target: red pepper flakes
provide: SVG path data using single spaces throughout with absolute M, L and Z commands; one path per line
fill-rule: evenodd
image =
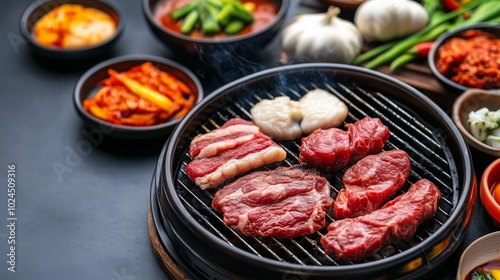
M 491 89 L 500 88 L 500 39 L 489 33 L 478 30 L 469 30 L 460 34 L 460 36 L 450 40 L 438 49 L 438 55 L 437 68 L 440 73 L 457 83 L 467 87 L 487 89 Z

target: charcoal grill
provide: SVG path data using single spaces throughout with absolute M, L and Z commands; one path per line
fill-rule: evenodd
M 151 188 L 151 211 L 154 233 L 172 261 L 167 267 L 173 268 L 189 279 L 408 279 L 418 279 L 425 275 L 429 275 L 453 253 L 461 243 L 472 216 L 476 185 L 470 152 L 460 133 L 446 113 L 427 97 L 404 83 L 383 74 L 356 66 L 321 63 L 310 63 L 282 66 L 253 74 L 228 84 L 210 94 L 187 115 L 177 127 L 165 145 L 159 158 Z M 250 119 L 249 109 L 260 100 L 286 95 L 295 100 L 314 88 L 322 88 L 335 95 L 348 105 L 349 113 L 345 122 L 354 122 L 366 116 L 378 117 L 392 132 L 384 150 L 401 149 L 407 151 L 411 159 L 411 170 L 408 180 L 399 193 L 406 191 L 411 184 L 422 178 L 430 179 L 440 190 L 442 195 L 436 215 L 420 226 L 413 238 L 388 246 L 373 256 L 357 262 L 341 261 L 325 254 L 319 240 L 326 232 L 326 227 L 311 235 L 290 239 L 282 239 L 242 236 L 224 224 L 221 215 L 209 207 L 216 189 L 203 191 L 187 178 L 185 168 L 190 159 L 187 152 L 190 142 L 197 134 L 209 132 L 234 117 Z M 300 140 L 277 142 L 286 150 L 288 155 L 285 161 L 258 168 L 264 170 L 297 164 Z M 336 196 L 342 186 L 342 172 L 324 174 L 332 185 L 332 197 Z M 333 216 L 327 215 L 327 225 L 333 220 Z

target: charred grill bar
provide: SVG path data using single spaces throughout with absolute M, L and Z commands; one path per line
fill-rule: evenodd
M 164 246 L 184 274 L 196 279 L 219 279 L 296 277 L 312 279 L 343 279 L 364 277 L 386 279 L 404 278 L 415 279 L 427 274 L 451 255 L 462 241 L 464 232 L 473 213 L 469 203 L 475 196 L 474 172 L 465 142 L 444 112 L 417 91 L 398 81 L 372 71 L 351 66 L 330 64 L 303 64 L 266 70 L 246 77 L 222 87 L 207 98 L 181 122 L 162 152 L 152 184 L 152 210 L 156 231 Z M 419 227 L 416 234 L 409 241 L 401 241 L 382 250 L 376 255 L 358 262 L 339 261 L 325 253 L 319 241 L 326 232 L 326 227 L 311 235 L 292 239 L 259 238 L 242 236 L 223 223 L 221 215 L 210 207 L 215 190 L 202 190 L 189 180 L 185 172 L 185 166 L 191 160 L 188 154 L 189 144 L 193 137 L 219 127 L 229 119 L 235 117 L 250 119 L 249 109 L 261 99 L 287 95 L 296 100 L 313 88 L 322 88 L 332 93 L 348 105 L 349 114 L 345 122 L 353 122 L 367 116 L 380 118 L 390 129 L 391 134 L 385 149 L 403 149 L 410 155 L 411 171 L 408 179 L 399 194 L 421 178 L 429 179 L 438 187 L 442 195 L 436 215 Z M 282 141 L 278 143 L 289 153 L 285 161 L 260 168 L 264 170 L 298 163 L 300 141 Z M 323 174 L 331 181 L 333 198 L 342 187 L 342 172 Z M 327 224 L 334 220 L 331 215 L 327 215 Z

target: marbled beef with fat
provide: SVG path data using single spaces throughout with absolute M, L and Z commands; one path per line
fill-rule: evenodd
M 417 230 L 418 226 L 435 214 L 438 208 L 438 203 L 441 196 L 439 189 L 431 182 L 426 179 L 421 179 L 411 186 L 408 191 L 385 204 L 382 208 L 374 211 L 366 215 L 334 221 L 328 227 L 328 233 L 321 238 L 321 243 L 327 254 L 334 255 L 337 259 L 357 261 L 373 255 L 389 244 L 395 243 L 399 241 L 411 238 Z
M 216 193 L 212 202 L 212 207 L 223 214 L 224 223 L 246 236 L 265 236 L 279 238 L 291 238 L 312 233 L 325 226 L 325 213 L 331 205 L 330 190 L 331 186 L 325 178 L 310 170 L 304 170 L 298 167 L 280 167 L 274 170 L 253 172 L 246 175 L 225 186 Z
M 228 121 L 221 128 L 213 130 L 207 134 L 198 136 L 194 138 L 190 146 L 190 154 L 193 160 L 186 165 L 186 171 L 188 178 L 202 189 L 213 188 L 230 178 L 261 166 L 272 163 L 284 160 L 286 157 L 286 153 L 282 147 L 277 144 L 269 137 L 258 130 L 258 127 L 247 121 L 237 118 Z
M 339 192 L 334 202 L 334 216 L 338 219 L 363 215 L 371 212 L 379 208 L 403 186 L 407 179 L 410 171 L 410 160 L 408 154 L 402 150 L 389 150 L 373 155 L 369 155 L 363 158 L 346 170 L 342 179 L 344 186 Z
M 231 149 L 254 139 L 260 134 L 259 128 L 250 121 L 245 120 L 238 118 L 233 118 L 224 123 L 220 128 L 212 130 L 209 133 L 196 135 L 191 142 L 189 152 L 192 159 L 197 157 L 202 158 L 215 155 L 220 152 Z

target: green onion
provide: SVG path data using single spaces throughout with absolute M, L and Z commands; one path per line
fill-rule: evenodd
M 200 14 L 200 18 L 201 22 L 202 30 L 205 34 L 214 34 L 219 32 L 220 31 L 220 27 L 215 19 L 215 16 L 213 11 L 211 7 L 208 3 L 204 1 L 200 1 L 200 8 L 199 6 Z
M 429 31 L 429 32 L 417 37 L 409 37 L 397 44 L 386 52 L 377 57 L 373 60 L 366 64 L 365 67 L 372 69 L 377 67 L 385 63 L 389 62 L 393 60 L 416 44 L 423 42 L 433 41 L 447 30 L 450 24 L 444 23 Z
M 178 20 L 183 17 L 187 16 L 191 11 L 193 11 L 196 6 L 196 2 L 191 2 L 176 9 L 172 11 L 170 15 L 174 20 Z
M 225 32 L 228 34 L 235 34 L 239 32 L 243 29 L 245 25 L 243 21 L 239 20 L 232 20 L 225 28 Z
M 371 49 L 368 51 L 361 54 L 356 57 L 353 63 L 356 65 L 358 65 L 375 57 L 383 53 L 397 44 L 397 42 L 393 41 L 395 42 L 391 42 L 384 44 L 383 44 Z
M 196 10 L 192 10 L 185 18 L 180 30 L 182 34 L 189 34 L 193 30 L 195 25 L 199 18 L 199 12 Z
M 232 11 L 232 15 L 240 19 L 246 23 L 250 23 L 253 21 L 253 17 L 252 13 L 245 9 L 243 5 L 237 1 L 231 1 L 231 5 L 232 4 L 234 8 Z
M 391 64 L 390 63 L 390 68 L 391 72 L 393 72 L 400 67 L 409 62 L 412 61 L 418 57 L 418 55 L 411 53 L 406 53 L 402 55 L 393 60 Z
M 233 10 L 233 6 L 231 5 L 224 5 L 224 7 L 220 10 L 216 16 L 216 21 L 223 25 L 227 25 L 229 23 Z

